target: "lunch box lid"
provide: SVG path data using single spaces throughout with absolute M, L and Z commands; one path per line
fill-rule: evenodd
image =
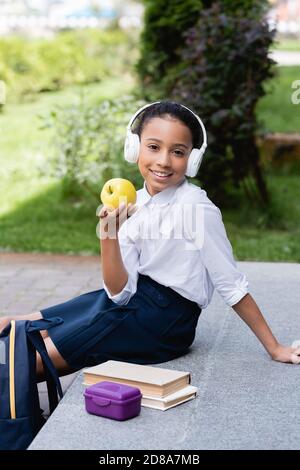
M 108 381 L 103 381 L 98 383 L 97 383 L 87 387 L 84 393 L 85 396 L 96 396 L 122 402 L 133 399 L 134 398 L 138 398 L 142 396 L 140 389 L 124 384 L 116 383 Z

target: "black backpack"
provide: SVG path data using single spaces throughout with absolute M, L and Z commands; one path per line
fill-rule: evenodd
M 46 421 L 40 408 L 36 371 L 36 352 L 38 351 L 42 359 L 48 392 L 50 414 L 58 404 L 58 396 L 62 398 L 62 390 L 59 378 L 56 370 L 48 355 L 40 330 L 46 330 L 64 321 L 59 317 L 48 320 L 43 319 L 32 321 L 23 320 L 11 322 L 0 334 L 0 450 L 25 450 Z

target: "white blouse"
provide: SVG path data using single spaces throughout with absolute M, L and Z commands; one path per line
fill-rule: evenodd
M 204 190 L 185 179 L 176 186 L 170 187 L 151 197 L 147 190 L 145 182 L 143 188 L 137 191 L 137 204 L 138 210 L 122 224 L 118 235 L 123 262 L 128 274 L 128 281 L 122 291 L 112 296 L 104 282 L 103 286 L 109 298 L 113 300 L 116 304 L 125 305 L 136 292 L 139 273 L 147 275 L 159 283 L 169 287 L 184 297 L 195 302 L 203 309 L 209 305 L 215 288 L 223 298 L 227 305 L 232 306 L 239 302 L 248 292 L 248 283 L 245 275 L 238 270 L 233 255 L 231 245 L 227 237 L 220 210 L 211 202 Z

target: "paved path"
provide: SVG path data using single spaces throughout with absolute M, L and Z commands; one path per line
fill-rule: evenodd
M 62 302 L 82 293 L 98 289 L 102 287 L 102 281 L 100 260 L 100 256 L 83 256 L 45 255 L 0 253 L 0 315 L 19 314 L 24 314 L 31 313 L 40 309 Z
M 0 253 L 0 316 L 9 315 L 20 315 L 32 313 L 49 306 L 59 303 L 86 292 L 102 288 L 102 280 L 100 260 L 100 256 L 84 256 L 44 255 L 8 253 Z M 48 416 L 49 408 L 45 383 L 40 383 L 39 387 L 41 407 Z M 71 374 L 61 379 L 64 393 L 75 378 L 76 374 Z
M 274 61 L 275 60 L 280 66 L 289 66 L 300 65 L 300 49 L 299 52 L 295 51 L 274 51 L 270 53 L 270 55 Z

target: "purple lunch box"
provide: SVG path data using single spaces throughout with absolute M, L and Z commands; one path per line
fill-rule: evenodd
M 141 405 L 142 393 L 138 388 L 123 384 L 107 381 L 103 381 L 87 387 L 84 392 L 86 411 L 89 413 L 118 420 L 125 420 L 138 415 L 141 410 Z

